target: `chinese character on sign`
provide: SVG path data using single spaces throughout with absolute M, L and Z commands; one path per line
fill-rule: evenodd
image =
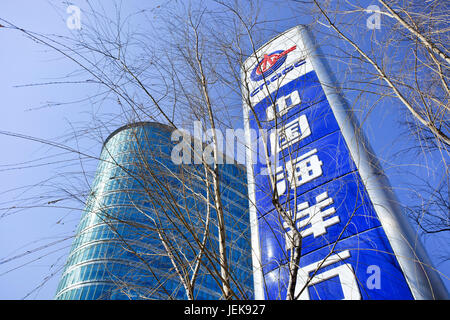
M 306 115 L 302 115 L 298 118 L 297 118 L 283 126 L 272 131 L 270 135 L 270 140 L 272 149 L 271 151 L 273 155 L 291 146 L 301 140 L 311 135 L 311 131 L 307 120 Z
M 276 174 L 276 179 L 277 189 L 278 195 L 282 195 L 286 190 L 286 180 L 285 176 L 284 171 L 286 171 L 288 181 L 292 189 L 294 189 L 306 183 L 319 177 L 323 174 L 322 169 L 323 164 L 316 154 L 318 149 L 314 149 L 298 157 L 290 160 L 285 163 L 285 168 L 282 166 L 277 167 Z
M 327 192 L 324 192 L 316 196 L 316 204 L 311 206 L 306 202 L 300 203 L 297 207 L 297 211 L 294 217 L 294 223 L 299 231 L 302 238 L 312 234 L 316 238 L 323 235 L 327 232 L 326 228 L 336 224 L 340 222 L 339 216 L 336 216 L 326 219 L 325 218 L 335 213 L 336 211 L 334 207 L 323 210 L 324 208 L 333 204 L 333 199 L 329 197 Z M 286 233 L 286 250 L 292 249 L 292 244 L 293 230 L 288 230 Z M 284 223 L 283 225 L 285 229 L 289 227 Z M 309 225 L 310 227 L 304 228 Z
M 328 266 L 344 260 L 350 257 L 350 253 L 348 249 L 339 253 L 329 256 L 322 260 L 320 260 L 305 267 L 299 268 L 298 273 L 295 291 L 295 297 L 301 300 L 309 300 L 310 296 L 308 288 L 319 283 L 324 282 L 338 276 L 339 282 L 335 282 L 334 278 L 332 284 L 339 284 L 341 288 L 344 297 L 343 300 L 361 300 L 361 295 L 353 268 L 351 264 L 347 263 L 320 273 L 316 272 L 316 271 Z M 337 289 L 333 289 L 336 293 Z
M 287 113 L 292 107 L 301 103 L 301 99 L 300 98 L 297 90 L 296 90 L 291 93 L 285 96 L 283 96 L 277 99 L 274 105 L 268 107 L 266 110 L 267 121 L 271 121 L 275 119 L 275 108 L 277 111 L 277 116 L 280 117 Z
M 269 135 L 270 145 L 270 152 L 269 156 L 274 164 L 278 163 L 279 159 L 279 153 L 285 149 L 293 145 L 303 139 L 311 135 L 311 131 L 306 115 L 302 115 L 295 119 L 284 125 L 280 128 L 276 128 L 271 131 Z M 268 174 L 268 170 L 265 166 L 261 171 L 262 174 Z

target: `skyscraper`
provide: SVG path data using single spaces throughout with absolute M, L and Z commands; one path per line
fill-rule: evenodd
M 95 177 L 56 295 L 55 299 L 187 299 L 187 290 L 179 277 L 191 280 L 196 274 L 191 296 L 197 299 L 220 299 L 222 295 L 220 287 L 220 271 L 218 257 L 217 218 L 213 203 L 210 175 L 203 164 L 175 164 L 170 160 L 174 143 L 170 139 L 174 129 L 166 125 L 149 122 L 140 122 L 119 128 L 110 135 L 104 143 Z M 253 294 L 248 204 L 245 168 L 236 164 L 220 165 L 222 203 L 225 214 L 226 244 L 231 274 L 231 286 L 237 297 L 251 299 Z

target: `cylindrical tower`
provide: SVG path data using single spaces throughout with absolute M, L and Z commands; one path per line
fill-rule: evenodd
M 107 138 L 102 149 L 101 158 L 86 206 L 56 294 L 57 299 L 187 299 L 186 291 L 179 278 L 179 273 L 185 271 L 191 276 L 195 258 L 204 239 L 205 229 L 209 229 L 206 245 L 214 253 L 216 242 L 215 211 L 211 210 L 207 219 L 207 201 L 204 165 L 174 164 L 171 160 L 171 153 L 175 143 L 170 140 L 174 129 L 166 125 L 149 122 L 141 122 L 119 128 Z M 226 211 L 227 237 L 234 287 L 248 297 L 252 298 L 252 281 L 250 243 L 245 173 L 239 165 L 222 165 L 221 172 L 223 187 L 223 200 Z M 221 295 L 220 287 L 214 276 L 218 263 L 211 254 L 202 256 L 193 296 L 198 299 L 219 299 Z

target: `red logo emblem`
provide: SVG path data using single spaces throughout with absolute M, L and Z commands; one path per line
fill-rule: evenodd
M 281 66 L 285 62 L 288 53 L 296 49 L 296 45 L 295 45 L 289 49 L 285 50 L 281 50 L 275 51 L 269 54 L 265 54 L 262 61 L 255 67 L 251 74 L 251 79 L 254 81 L 258 81 L 263 79 L 271 74 Z

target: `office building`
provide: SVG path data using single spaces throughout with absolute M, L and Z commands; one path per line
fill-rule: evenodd
M 192 294 L 194 299 L 220 299 L 222 295 L 220 284 L 220 271 L 218 259 L 217 219 L 213 204 L 212 184 L 206 178 L 205 165 L 175 164 L 171 159 L 172 148 L 177 144 L 171 141 L 171 134 L 174 129 L 166 125 L 150 122 L 140 122 L 119 128 L 110 135 L 104 143 L 95 177 L 55 298 L 62 299 L 187 299 L 186 289 L 180 279 L 180 275 L 192 279 L 201 247 L 207 248 L 201 257 Z M 222 164 L 220 168 L 222 200 L 225 214 L 227 257 L 231 272 L 231 287 L 236 294 L 235 298 L 253 299 L 253 286 L 246 174 L 244 167 L 236 164 Z M 206 192 L 208 184 L 211 193 Z

